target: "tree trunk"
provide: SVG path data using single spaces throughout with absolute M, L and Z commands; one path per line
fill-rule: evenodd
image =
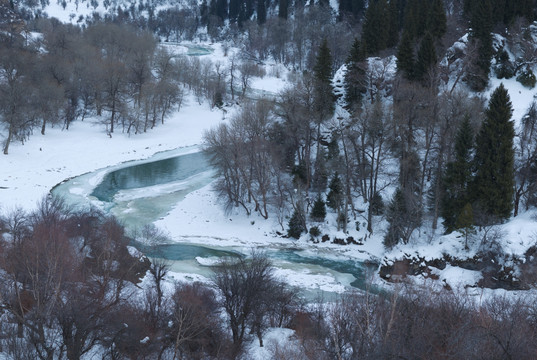
M 518 215 L 520 202 L 522 195 L 522 185 L 520 188 L 516 189 L 515 193 L 514 202 L 514 212 L 513 216 L 515 217 Z
M 259 340 L 259 344 L 261 348 L 262 347 L 264 346 L 263 344 L 263 340 L 261 331 L 260 327 L 257 327 L 256 333 Z
M 4 155 L 8 155 L 8 150 L 12 137 L 13 134 L 12 127 L 10 124 L 8 131 L 8 135 L 4 145 L 3 152 Z
M 373 233 L 372 222 L 372 205 L 370 200 L 368 210 L 367 226 L 367 230 L 370 234 Z
M 110 133 L 113 133 L 114 129 L 115 115 L 116 110 L 115 107 L 115 98 L 112 102 L 111 114 L 110 127 Z
M 41 134 L 44 135 L 45 135 L 46 124 L 46 120 L 44 117 L 43 120 L 41 130 Z

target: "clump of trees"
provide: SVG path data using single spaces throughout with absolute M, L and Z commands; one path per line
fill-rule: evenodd
M 457 359 L 473 358 L 484 359 L 497 356 L 522 358 L 531 357 L 535 350 L 534 339 L 535 323 L 531 320 L 534 307 L 526 301 L 499 297 L 492 298 L 478 305 L 471 298 L 455 295 L 447 291 L 433 294 L 409 290 L 403 295 L 397 291 L 388 296 L 352 293 L 343 295 L 332 303 L 319 305 L 319 309 L 296 321 L 296 331 L 301 347 L 301 359 L 371 359 L 400 357 L 411 358 L 438 358 L 451 357 Z
M 245 344 L 253 340 L 276 357 L 285 354 L 295 359 L 339 359 L 409 357 L 452 357 L 457 359 L 502 357 L 511 358 L 530 358 L 536 351 L 535 303 L 517 298 L 491 297 L 479 302 L 466 295 L 459 295 L 447 289 L 433 293 L 397 283 L 390 293 L 348 292 L 326 301 L 319 300 L 307 306 L 295 290 L 290 288 L 274 275 L 272 263 L 265 254 L 255 250 L 247 257 L 223 258 L 213 269 L 212 284 L 192 283 L 177 283 L 170 287 L 166 285 L 169 266 L 165 261 L 157 259 L 151 263 L 127 248 L 128 240 L 123 228 L 116 220 L 93 209 L 83 210 L 70 209 L 58 198 L 46 197 L 32 213 L 16 209 L 0 216 L 0 352 L 17 359 L 83 358 L 89 354 L 99 353 L 106 358 L 138 357 L 168 359 L 236 359 L 244 356 Z M 283 346 L 264 342 L 264 335 L 269 327 L 282 327 L 294 330 L 295 338 Z M 133 285 L 145 274 L 144 288 Z
M 232 335 L 232 356 L 237 356 L 243 349 L 244 342 L 249 334 L 255 334 L 259 342 L 260 347 L 264 347 L 263 336 L 268 327 L 278 327 L 287 326 L 294 312 L 301 307 L 301 302 L 296 292 L 289 288 L 273 274 L 272 262 L 263 253 L 253 250 L 250 257 L 230 258 L 224 259 L 215 267 L 213 279 L 216 286 L 222 297 L 221 305 L 227 316 L 227 322 Z
M 216 188 L 229 209 L 240 207 L 249 215 L 256 213 L 267 219 L 272 212 L 284 229 L 288 225 L 290 236 L 297 237 L 308 232 L 308 219 L 315 222 L 326 218 L 319 211 L 320 203 L 314 199 L 326 198 L 326 206 L 336 214 L 336 226 L 346 232 L 349 222 L 364 218 L 369 233 L 374 232 L 374 224 L 383 213 L 382 189 L 396 185 L 393 198 L 387 202 L 385 217 L 389 223 L 384 245 L 391 247 L 401 243 L 408 243 L 425 218 L 431 219 L 433 228 L 437 228 L 439 218 L 443 219 L 446 232 L 477 225 L 489 225 L 505 220 L 512 215 L 516 175 L 515 144 L 524 145 L 525 159 L 530 159 L 534 152 L 527 144 L 529 134 L 524 135 L 524 142 L 517 142 L 511 117 L 512 109 L 507 90 L 501 85 L 494 91 L 487 108 L 479 98 L 468 97 L 466 91 L 449 89 L 440 92 L 438 64 L 432 63 L 428 74 L 429 80 L 416 81 L 401 74 L 390 80 L 383 78 L 381 87 L 375 87 L 374 77 L 384 75 L 356 58 L 347 70 L 356 73 L 345 80 L 351 84 L 366 84 L 372 90 L 339 99 L 338 105 L 348 105 L 343 116 L 333 116 L 329 83 L 322 80 L 319 70 L 296 77 L 294 84 L 280 93 L 276 102 L 259 101 L 254 104 L 244 103 L 228 124 L 223 124 L 205 134 L 206 149 L 220 175 Z M 383 95 L 387 83 L 391 84 L 392 104 Z M 326 49 L 319 52 L 318 65 L 325 64 L 323 58 L 329 59 Z M 525 182 L 534 181 L 527 172 L 521 179 Z M 519 194 L 526 194 L 529 183 L 525 183 Z M 359 48 L 358 42 L 351 50 L 354 54 Z M 359 203 L 365 204 L 365 211 L 357 207 Z
M 444 178 L 444 189 L 443 215 L 447 231 L 463 227 L 459 223 L 464 220 L 461 216 L 464 208 L 469 206 L 477 224 L 484 225 L 496 222 L 510 217 L 513 209 L 514 175 L 514 128 L 511 120 L 512 108 L 506 89 L 501 84 L 492 95 L 486 113 L 486 118 L 474 142 L 473 131 L 467 118 L 462 122 L 457 134 L 455 148 L 456 156 L 453 162 L 448 163 Z
M 111 321 L 127 303 L 128 296 L 132 291 L 130 284 L 138 281 L 139 276 L 145 272 L 147 264 L 131 256 L 127 248 L 128 241 L 123 228 L 114 218 L 108 217 L 95 210 L 75 211 L 69 208 L 58 198 L 47 197 L 41 201 L 36 210 L 29 214 L 17 208 L 2 217 L 0 232 L 1 303 L 2 309 L 2 348 L 15 358 L 38 358 L 42 359 L 59 358 L 78 359 L 107 341 L 111 342 L 123 330 Z
M 3 103 L 0 107 L 0 120 L 7 132 L 2 151 L 7 154 L 11 142 L 17 140 L 25 141 L 37 126 L 43 136 L 48 126 L 60 126 L 67 130 L 76 119 L 82 120 L 89 115 L 100 115 L 108 133 L 112 134 L 119 125 L 123 132 L 134 133 L 144 132 L 163 122 L 172 111 L 180 106 L 183 93 L 177 81 L 178 68 L 171 55 L 162 50 L 156 51 L 156 40 L 150 33 L 130 27 L 111 24 L 98 24 L 83 30 L 51 21 L 42 23 L 43 41 L 33 46 L 3 46 L 0 55 L 0 90 Z
M 97 22 L 83 29 L 75 26 L 62 24 L 53 19 L 40 21 L 35 24 L 43 34 L 42 40 L 27 41 L 15 31 L 12 35 L 15 40 L 1 38 L 0 64 L 0 122 L 3 137 L 2 152 L 7 155 L 12 141 L 26 141 L 38 128 L 43 136 L 48 127 L 60 127 L 68 131 L 73 122 L 95 116 L 102 124 L 109 136 L 118 131 L 130 134 L 144 133 L 164 123 L 171 114 L 181 108 L 185 92 L 191 92 L 200 104 L 207 101 L 211 107 L 220 107 L 229 102 L 247 97 L 252 76 L 264 76 L 261 68 L 252 62 L 234 56 L 228 66 L 197 57 L 178 56 L 171 53 L 163 46 L 159 46 L 155 35 L 130 24 L 119 24 L 108 22 Z
M 268 327 L 287 326 L 292 315 L 301 304 L 296 292 L 291 290 L 274 276 L 271 263 L 263 253 L 253 252 L 249 258 L 224 259 L 214 269 L 214 287 L 197 283 L 176 283 L 169 291 L 166 285 L 169 266 L 164 259 L 156 259 L 150 262 L 139 253 L 128 250 L 129 239 L 123 227 L 113 218 L 93 209 L 75 210 L 68 207 L 60 198 L 47 197 L 38 205 L 38 209 L 30 213 L 17 209 L 0 216 L 0 316 L 1 322 L 0 351 L 14 358 L 49 359 L 53 358 L 80 359 L 90 353 L 100 352 L 104 357 L 153 357 L 165 359 L 210 358 L 227 359 L 235 358 L 242 352 L 244 342 L 253 332 L 263 347 L 263 334 Z M 142 289 L 135 285 L 145 276 L 149 279 Z M 223 319 L 221 310 L 228 316 Z

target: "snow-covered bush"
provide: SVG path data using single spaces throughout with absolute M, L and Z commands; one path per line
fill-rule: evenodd
M 524 86 L 531 89 L 535 87 L 537 80 L 535 75 L 531 69 L 527 68 L 519 74 L 516 79 L 519 82 Z

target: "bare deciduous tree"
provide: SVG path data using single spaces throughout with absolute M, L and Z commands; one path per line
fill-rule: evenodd
M 360 192 L 364 200 L 368 205 L 367 229 L 371 234 L 373 231 L 373 215 L 380 215 L 376 211 L 374 201 L 374 197 L 388 185 L 387 181 L 382 181 L 381 177 L 383 169 L 383 164 L 389 155 L 386 146 L 391 129 L 392 124 L 390 111 L 378 98 L 372 105 L 364 104 L 364 108 L 351 123 L 349 138 L 354 154 L 357 170 L 353 173 L 356 178 Z
M 3 154 L 8 155 L 9 146 L 13 140 L 19 140 L 24 141 L 27 137 L 33 125 L 33 119 L 31 115 L 30 99 L 28 91 L 33 88 L 27 85 L 30 85 L 29 72 L 29 55 L 23 51 L 18 49 L 0 49 L 0 120 L 4 125 L 7 130 L 7 136 L 4 141 L 3 146 Z
M 204 136 L 206 148 L 221 176 L 217 184 L 217 189 L 225 198 L 228 207 L 241 205 L 249 215 L 252 211 L 247 204 L 253 203 L 254 207 L 253 211 L 258 213 L 266 219 L 269 215 L 269 208 L 270 194 L 273 187 L 273 179 L 277 170 L 268 131 L 271 124 L 272 105 L 266 101 L 244 104 L 242 110 L 231 121 L 229 125 L 221 125 L 216 129 L 209 130 Z
M 265 305 L 267 301 L 272 295 L 270 291 L 273 287 L 275 280 L 272 270 L 272 263 L 263 253 L 253 251 L 249 258 L 223 259 L 214 270 L 213 278 L 216 286 L 220 292 L 222 297 L 221 305 L 227 315 L 234 345 L 234 355 L 238 355 L 241 350 L 248 328 L 257 335 L 261 346 L 263 346 L 262 340 L 264 319 L 268 311 Z

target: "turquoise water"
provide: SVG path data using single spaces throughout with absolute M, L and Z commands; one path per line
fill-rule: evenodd
M 220 250 L 198 245 L 186 244 L 162 244 L 149 246 L 135 241 L 131 244 L 149 257 L 154 258 L 162 258 L 166 260 L 175 261 L 194 260 L 198 257 L 204 258 L 215 257 L 239 257 L 243 254 L 229 250 Z
M 182 45 L 188 48 L 187 55 L 190 56 L 201 56 L 208 55 L 212 54 L 214 50 L 213 49 L 201 46 L 191 45 Z
M 199 152 L 124 164 L 112 168 L 108 171 L 102 170 L 72 179 L 60 185 L 52 191 L 56 194 L 68 197 L 70 203 L 87 203 L 88 199 L 101 205 L 102 209 L 113 214 L 130 229 L 137 229 L 166 215 L 186 195 L 210 183 L 214 178 L 214 173 L 205 155 Z M 376 269 L 376 265 L 368 265 L 361 262 L 332 256 L 326 257 L 312 251 L 290 248 L 268 248 L 264 250 L 276 267 L 290 269 L 299 273 L 329 275 L 344 285 L 362 289 L 375 290 L 370 288 L 369 274 Z M 193 272 L 210 277 L 210 268 L 197 263 L 196 258 L 209 258 L 216 259 L 223 256 L 245 256 L 233 248 L 215 248 L 189 243 L 177 243 L 149 245 L 133 242 L 134 246 L 151 258 L 163 258 L 173 264 L 172 269 L 179 272 Z M 96 186 L 93 183 L 96 179 L 100 179 Z M 84 192 L 89 192 L 89 196 L 83 196 Z
M 102 201 L 108 202 L 112 202 L 115 196 L 119 191 L 152 187 L 153 186 L 167 184 L 184 180 L 201 173 L 209 169 L 207 157 L 201 152 L 188 154 L 160 160 L 125 167 L 108 173 L 93 191 L 91 195 Z

